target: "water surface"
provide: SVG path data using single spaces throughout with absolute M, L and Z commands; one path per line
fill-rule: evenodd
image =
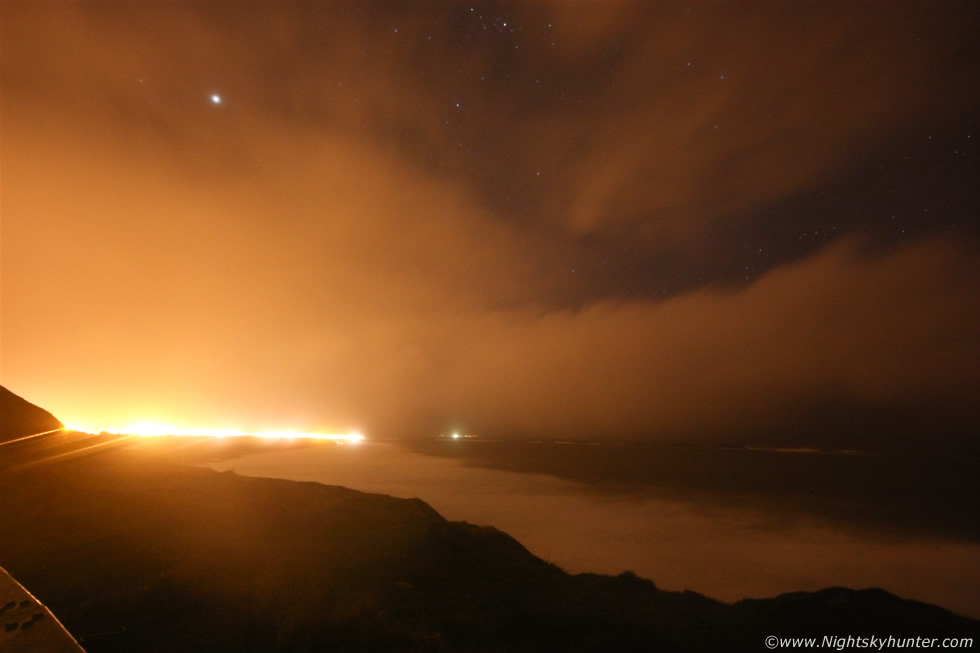
M 464 441 L 399 444 L 369 441 L 356 446 L 312 446 L 249 454 L 208 464 L 213 469 L 248 475 L 317 482 L 426 501 L 447 518 L 496 527 L 511 534 L 535 554 L 571 572 L 619 573 L 629 569 L 669 590 L 690 589 L 727 601 L 833 586 L 882 587 L 901 596 L 937 604 L 962 614 L 980 618 L 980 544 L 976 536 L 976 511 L 973 475 L 964 470 L 976 461 L 936 461 L 879 454 L 701 448 Z

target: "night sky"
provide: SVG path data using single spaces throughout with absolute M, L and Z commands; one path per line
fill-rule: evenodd
M 5 3 L 0 8 L 0 214 L 2 221 L 2 384 L 71 422 L 109 427 L 146 419 L 185 426 L 362 431 L 370 437 L 432 435 L 457 430 L 495 437 L 602 438 L 800 443 L 963 442 L 980 429 L 980 39 L 980 13 L 975 2 L 409 3 L 351 1 L 319 4 Z

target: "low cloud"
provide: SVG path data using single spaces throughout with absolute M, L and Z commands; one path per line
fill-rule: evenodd
M 980 349 L 975 336 L 980 319 L 974 298 L 980 289 L 975 246 L 938 239 L 875 255 L 862 252 L 858 242 L 843 242 L 810 259 L 776 270 L 742 291 L 706 290 L 666 302 L 598 303 L 576 312 L 490 314 L 460 328 L 467 334 L 454 361 L 447 390 L 463 413 L 489 425 L 502 421 L 510 432 L 599 437 L 610 434 L 650 437 L 730 438 L 735 433 L 765 435 L 782 428 L 784 439 L 813 437 L 842 440 L 871 433 L 814 433 L 806 422 L 820 406 L 865 407 L 869 410 L 930 407 L 938 435 L 950 415 L 976 414 L 970 407 L 980 388 L 980 377 L 974 364 Z M 837 415 L 815 426 L 823 429 L 837 419 L 839 429 L 850 427 Z

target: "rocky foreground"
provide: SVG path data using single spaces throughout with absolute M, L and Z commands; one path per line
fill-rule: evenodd
M 0 460 L 0 564 L 46 604 L 90 653 L 101 651 L 390 651 L 394 650 L 535 651 L 655 650 L 666 651 L 764 651 L 766 636 L 813 636 L 978 637 L 980 624 L 937 607 L 900 599 L 880 590 L 831 589 L 726 605 L 692 592 L 668 592 L 637 576 L 570 575 L 531 554 L 510 536 L 491 528 L 447 521 L 419 499 L 406 500 L 313 483 L 244 477 L 178 464 L 196 457 L 188 440 L 141 442 L 75 434 L 56 434 L 2 447 Z
M 34 434 L 50 431 L 62 428 L 63 424 L 49 412 L 31 403 L 0 385 L 0 444 Z

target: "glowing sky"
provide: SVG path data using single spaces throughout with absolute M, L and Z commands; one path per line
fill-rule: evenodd
M 148 420 L 181 426 L 403 435 L 460 432 L 511 436 L 818 439 L 951 438 L 980 426 L 980 265 L 977 132 L 980 19 L 974 2 L 814 3 L 383 3 L 237 4 L 103 3 L 86 5 L 4 2 L 0 10 L 0 195 L 2 290 L 0 382 L 68 422 L 115 426 Z

